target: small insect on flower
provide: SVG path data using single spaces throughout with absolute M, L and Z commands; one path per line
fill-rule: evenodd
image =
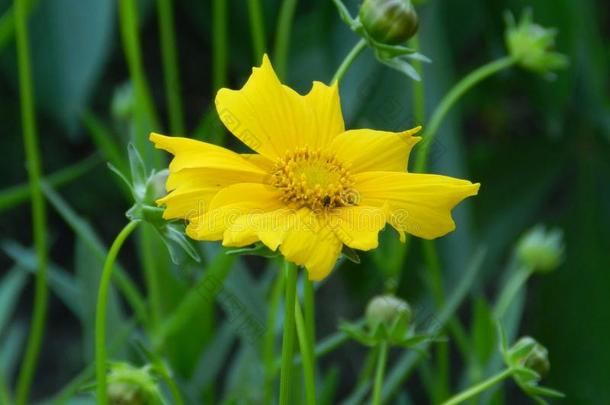
M 239 154 L 218 146 L 190 139 L 152 134 L 150 138 L 156 147 L 174 154 L 166 187 L 170 193 L 156 202 L 165 207 L 165 219 L 183 218 L 189 222 L 186 232 L 192 239 L 209 241 L 222 240 L 224 246 L 243 247 L 259 241 L 274 251 L 278 250 L 286 259 L 307 268 L 311 280 L 321 280 L 329 274 L 345 245 L 352 249 L 369 250 L 378 247 L 378 232 L 388 223 L 397 230 L 403 240 L 405 232 L 428 239 L 442 236 L 455 229 L 450 210 L 466 197 L 478 194 L 479 184 L 440 175 L 407 173 L 408 154 L 420 138 L 413 136 L 420 127 L 397 133 L 367 129 L 345 130 L 337 86 L 314 82 L 311 91 L 303 96 L 280 83 L 266 55 L 260 68 L 256 68 L 241 90 L 220 89 L 216 97 L 216 106 L 221 119 L 229 131 L 257 153 Z

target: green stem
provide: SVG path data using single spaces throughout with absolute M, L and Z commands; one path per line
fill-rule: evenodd
M 310 349 L 313 354 L 314 368 L 315 370 L 315 344 L 316 340 L 315 319 L 315 293 L 312 281 L 307 278 L 309 277 L 303 277 L 304 291 L 304 317 L 307 334 L 308 341 L 310 345 Z
M 228 37 L 227 24 L 227 0 L 212 0 L 212 29 L 213 35 L 212 48 L 213 56 L 212 87 L 214 92 L 226 86 L 227 80 Z
M 515 269 L 502 290 L 496 302 L 494 309 L 494 317 L 499 321 L 504 317 L 515 297 L 521 288 L 526 282 L 532 273 L 533 270 L 528 266 L 520 266 Z
M 181 87 L 179 78 L 178 67 L 178 60 L 176 44 L 173 9 L 172 0 L 157 0 L 157 6 L 159 22 L 159 30 L 165 80 L 165 86 L 169 116 L 170 130 L 175 135 L 183 135 L 185 131 L 181 97 L 180 96 Z
M 265 47 L 265 32 L 263 15 L 260 0 L 248 0 L 248 4 L 251 33 L 255 63 L 258 64 L 261 62 L 263 54 L 266 52 Z
M 12 7 L 8 7 L 4 13 L 0 18 L 0 52 L 10 42 L 15 32 L 15 9 L 14 4 Z M 38 0 L 26 0 L 26 20 L 34 7 L 38 2 Z
M 138 29 L 138 13 L 136 0 L 119 0 L 119 14 L 121 35 L 126 59 L 130 76 L 134 86 L 135 96 L 135 145 L 139 151 L 150 151 L 146 155 L 148 162 L 154 157 L 158 160 L 158 154 L 152 154 L 152 149 L 148 140 L 148 132 L 151 128 L 156 129 L 160 128 L 159 122 L 153 102 L 151 94 L 144 71 L 142 62 L 140 40 Z
M 444 291 L 442 279 L 441 264 L 433 241 L 429 240 L 423 240 L 422 245 L 425 259 L 430 277 L 432 294 L 438 308 L 440 309 L 444 304 Z M 448 345 L 443 343 L 437 346 L 436 357 L 436 366 L 437 377 L 435 381 L 434 395 L 433 402 L 437 403 L 448 396 L 449 392 L 449 356 Z
M 97 403 L 103 405 L 107 405 L 106 372 L 107 355 L 106 352 L 106 323 L 107 301 L 111 281 L 114 262 L 125 240 L 135 229 L 140 221 L 131 221 L 120 232 L 112 244 L 105 261 L 102 272 L 99 286 L 96 310 L 95 330 L 96 368 L 96 380 Z
M 265 366 L 264 395 L 263 404 L 271 404 L 273 397 L 274 382 L 277 370 L 279 369 L 279 364 L 276 368 L 275 359 L 275 352 L 276 332 L 275 327 L 277 320 L 277 316 L 282 293 L 284 286 L 284 277 L 282 272 L 278 272 L 275 282 L 272 288 L 266 326 L 267 325 L 263 346 L 263 358 Z
M 295 312 L 297 269 L 295 265 L 285 260 L 284 266 L 285 288 L 285 300 L 284 325 L 282 347 L 282 357 L 280 387 L 280 405 L 287 405 L 292 403 L 291 393 L 293 364 L 294 343 L 295 331 Z
M 425 332 L 436 335 L 440 334 L 442 330 L 458 308 L 476 280 L 476 276 L 480 270 L 485 256 L 485 250 L 479 249 L 474 255 L 459 282 L 448 297 L 444 306 L 437 314 Z M 421 343 L 419 351 L 409 351 L 399 357 L 388 375 L 382 395 L 385 402 L 389 401 L 412 371 L 422 357 L 421 353 L 426 351 L 430 347 L 430 342 Z
M 472 387 L 454 396 L 448 400 L 442 403 L 441 405 L 456 405 L 476 396 L 491 387 L 509 377 L 513 374 L 513 369 L 507 369 Z
M 379 345 L 379 350 L 377 360 L 374 383 L 372 401 L 371 403 L 374 405 L 381 405 L 381 395 L 383 384 L 385 368 L 386 367 L 388 351 L 388 346 L 387 342 L 381 342 Z
M 417 125 L 423 124 L 425 121 L 425 95 L 424 80 L 423 63 L 419 60 L 413 60 L 412 63 L 413 66 L 419 74 L 421 79 L 420 81 L 411 81 L 412 85 L 413 106 L 414 120 Z M 419 35 L 415 35 L 411 40 L 410 47 L 418 51 L 419 47 Z
M 280 79 L 285 79 L 287 61 L 293 20 L 296 9 L 297 0 L 283 0 L 281 8 L 279 12 L 278 23 L 276 33 L 276 38 L 274 48 L 274 53 L 275 69 Z
M 515 61 L 514 57 L 506 56 L 482 66 L 472 72 L 455 85 L 443 98 L 434 111 L 427 127 L 424 131 L 423 141 L 418 152 L 415 167 L 415 172 L 423 172 L 426 168 L 429 149 L 433 142 L 442 121 L 453 105 L 470 89 L 483 80 L 513 65 Z
M 310 338 L 308 329 L 300 307 L 298 299 L 295 299 L 295 313 L 296 327 L 303 364 L 303 370 L 305 386 L 305 396 L 307 405 L 316 405 L 315 371 L 314 354 L 312 348 L 312 342 Z
M 30 60 L 27 21 L 28 5 L 26 0 L 15 0 L 15 31 L 16 35 L 19 77 L 19 86 L 23 135 L 32 204 L 31 210 L 32 216 L 33 236 L 37 259 L 37 270 L 35 286 L 34 305 L 31 330 L 29 335 L 24 359 L 17 383 L 16 404 L 23 405 L 28 402 L 30 386 L 35 372 L 45 327 L 48 301 L 47 268 L 47 249 L 45 240 L 46 230 L 46 220 L 45 205 L 41 188 L 41 163 L 39 151 L 34 102 L 33 87 Z
M 354 46 L 342 62 L 333 76 L 331 83 L 340 82 L 349 68 L 355 60 L 366 47 L 368 45 L 364 39 L 360 39 Z

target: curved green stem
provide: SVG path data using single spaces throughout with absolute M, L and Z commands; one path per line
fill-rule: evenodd
M 454 396 L 448 400 L 442 403 L 441 405 L 456 405 L 476 396 L 486 390 L 498 383 L 509 377 L 513 374 L 513 370 L 509 368 L 466 390 Z
M 303 364 L 303 370 L 305 386 L 305 396 L 307 405 L 316 405 L 315 371 L 314 354 L 312 348 L 312 343 L 310 339 L 309 332 L 297 298 L 295 301 L 295 313 L 296 327 Z
M 415 172 L 423 172 L 426 168 L 429 149 L 433 142 L 442 121 L 451 108 L 467 91 L 480 82 L 496 73 L 513 65 L 515 61 L 514 57 L 506 56 L 482 66 L 472 72 L 455 85 L 444 97 L 436 108 L 423 135 L 423 141 L 418 152 L 415 165 Z
M 159 30 L 165 80 L 165 87 L 167 99 L 167 106 L 169 113 L 169 122 L 171 132 L 175 135 L 184 135 L 184 121 L 180 91 L 181 89 L 178 70 L 178 60 L 175 35 L 174 18 L 172 0 L 157 0 L 157 7 L 159 23 Z
M 296 9 L 297 0 L 283 0 L 281 8 L 279 12 L 279 18 L 276 33 L 276 38 L 274 48 L 274 55 L 275 69 L 280 79 L 285 79 L 289 47 L 293 20 Z
M 345 74 L 354 61 L 366 47 L 367 43 L 364 39 L 360 39 L 354 46 L 342 62 L 335 73 L 330 83 L 340 82 L 343 78 Z
M 15 30 L 17 46 L 22 127 L 32 205 L 32 216 L 33 236 L 37 259 L 37 267 L 32 324 L 24 359 L 17 383 L 16 404 L 23 405 L 28 402 L 29 390 L 36 367 L 45 326 L 48 301 L 47 268 L 47 249 L 45 240 L 46 230 L 46 219 L 45 206 L 41 186 L 41 163 L 38 142 L 34 103 L 33 87 L 29 51 L 27 21 L 28 5 L 26 0 L 15 0 Z
M 284 325 L 282 347 L 282 357 L 280 387 L 280 405 L 287 405 L 292 403 L 291 397 L 293 362 L 295 327 L 295 313 L 296 291 L 297 269 L 294 264 L 285 261 L 284 267 L 285 287 L 285 300 Z
M 255 63 L 257 65 L 261 62 L 263 54 L 266 52 L 265 39 L 265 32 L 263 15 L 260 0 L 248 0 L 248 5 L 251 33 Z
M 135 229 L 140 222 L 136 220 L 128 223 L 117 236 L 112 244 L 105 261 L 103 268 L 99 286 L 96 310 L 95 337 L 96 361 L 96 375 L 97 385 L 96 389 L 97 395 L 97 403 L 101 405 L 107 405 L 106 372 L 106 322 L 107 302 L 112 274 L 113 264 L 125 240 Z
M 381 405 L 381 395 L 383 384 L 384 374 L 387 361 L 388 350 L 388 346 L 387 342 L 383 342 L 379 344 L 379 349 L 376 368 L 375 375 L 373 391 L 372 402 L 370 402 L 374 405 Z

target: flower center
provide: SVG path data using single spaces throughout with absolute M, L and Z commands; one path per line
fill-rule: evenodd
M 273 174 L 273 185 L 283 191 L 282 200 L 288 204 L 293 205 L 298 208 L 306 206 L 314 210 L 354 205 L 358 205 L 358 197 L 353 187 L 353 181 L 347 167 L 333 156 L 324 154 L 319 151 L 313 151 L 306 147 L 288 153 L 275 163 Z

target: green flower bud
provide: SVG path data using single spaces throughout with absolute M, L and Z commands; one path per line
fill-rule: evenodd
M 117 363 L 112 365 L 108 377 L 108 386 L 107 391 L 109 404 L 114 405 L 163 405 L 163 400 L 155 378 L 149 373 L 149 367 L 136 368 L 126 363 Z
M 381 324 L 389 329 L 399 325 L 402 330 L 406 330 L 412 318 L 412 314 L 410 306 L 403 300 L 391 295 L 381 295 L 373 298 L 366 307 L 366 319 L 369 326 L 372 330 L 376 329 Z
M 111 109 L 112 115 L 115 119 L 120 121 L 129 120 L 132 115 L 134 107 L 135 99 L 134 91 L 131 83 L 128 82 L 121 85 L 114 90 L 113 97 L 111 103 Z
M 547 375 L 550 369 L 550 363 L 548 357 L 548 350 L 534 339 L 528 336 L 525 336 L 518 340 L 509 351 L 509 356 L 513 364 L 526 367 L 534 371 L 539 374 L 541 378 Z
M 561 263 L 563 259 L 564 246 L 563 241 L 563 233 L 560 229 L 546 230 L 543 225 L 538 225 L 526 233 L 519 241 L 517 247 L 517 256 L 521 261 L 535 270 L 541 272 L 549 272 L 557 268 Z
M 567 67 L 568 61 L 565 55 L 552 51 L 557 33 L 557 30 L 553 28 L 545 28 L 537 24 L 533 23 L 531 11 L 526 9 L 517 25 L 511 13 L 506 14 L 507 29 L 505 35 L 506 43 L 510 53 L 522 67 L 543 74 L 552 75 L 552 71 Z
M 362 25 L 369 36 L 374 40 L 380 43 L 390 45 L 395 45 L 406 42 L 409 39 L 417 32 L 419 23 L 416 11 L 410 0 L 365 0 L 360 9 L 359 16 Z

